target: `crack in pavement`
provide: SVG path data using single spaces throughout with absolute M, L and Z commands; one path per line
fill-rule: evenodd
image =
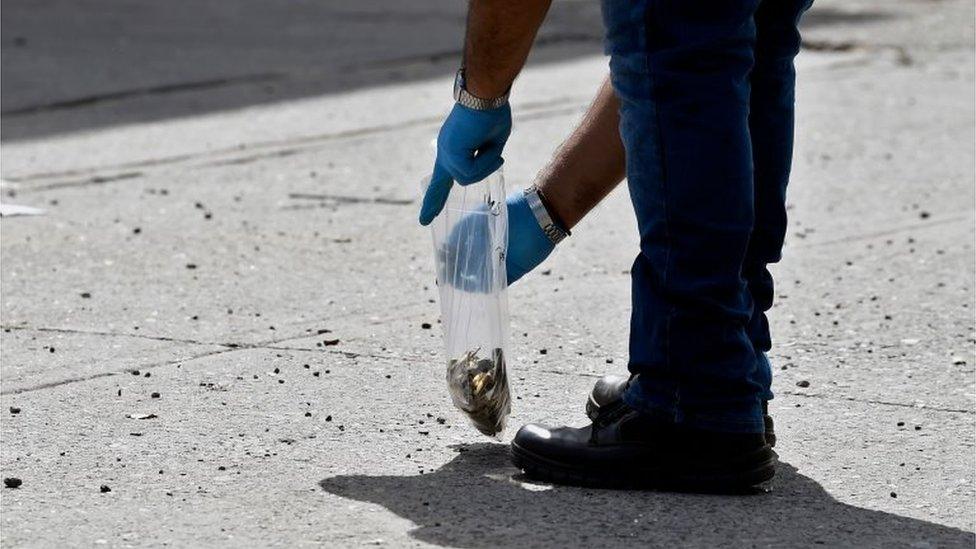
M 409 205 L 415 202 L 411 199 L 399 199 L 380 197 L 361 197 L 331 194 L 290 193 L 287 198 L 296 199 L 312 200 L 334 202 L 338 204 L 363 204 L 361 203 L 388 205 Z
M 867 404 L 933 411 L 948 413 L 960 413 L 970 415 L 976 415 L 976 411 L 972 410 L 937 406 L 921 405 L 908 403 L 887 401 L 872 399 L 863 399 L 854 397 L 825 395 L 817 393 L 804 393 L 786 390 L 779 390 L 777 394 L 834 401 L 856 402 L 858 403 Z M 601 374 L 585 372 L 570 372 L 551 369 L 542 369 L 538 372 L 558 375 L 583 377 L 595 379 L 602 378 L 605 374 Z
M 829 240 L 817 241 L 791 245 L 789 249 L 800 249 L 847 243 L 893 235 L 907 231 L 931 228 L 936 226 L 950 224 L 962 221 L 967 221 L 971 219 L 972 215 L 968 213 L 955 214 L 932 221 L 899 225 L 894 226 L 887 229 L 845 236 Z
M 142 177 L 144 174 L 138 171 L 124 172 L 111 175 L 98 175 L 88 178 L 73 180 L 56 181 L 51 183 L 32 186 L 29 191 L 42 191 L 66 188 L 94 186 L 113 182 Z
M 157 168 L 210 159 L 195 166 L 206 167 L 224 166 L 230 163 L 245 163 L 265 158 L 273 158 L 292 155 L 325 143 L 369 136 L 438 124 L 442 119 L 441 115 L 409 119 L 395 123 L 356 128 L 335 132 L 277 140 L 261 141 L 209 150 L 72 170 L 4 176 L 7 183 L 28 183 L 50 179 L 92 176 L 98 177 L 100 173 L 128 170 Z M 576 111 L 586 106 L 585 100 L 580 97 L 562 97 L 542 102 L 535 102 L 521 105 L 520 110 L 515 116 L 516 120 L 536 119 L 547 116 L 556 116 Z M 50 183 L 16 188 L 18 193 L 26 193 L 70 183 L 74 186 L 87 186 L 77 181 L 55 181 Z M 252 154 L 241 155 L 242 151 L 256 151 Z M 96 181 L 88 184 L 100 184 L 106 181 Z M 564 108 L 568 104 L 574 105 L 571 109 Z M 102 179 L 115 175 L 101 175 Z
M 419 362 L 417 363 L 427 362 L 428 359 L 421 357 L 405 355 L 394 355 L 396 354 L 383 355 L 353 351 L 347 351 L 332 349 L 322 349 L 272 345 L 259 347 L 262 349 L 275 350 L 282 350 L 300 352 L 323 352 L 333 354 L 340 354 L 348 358 L 372 358 L 382 360 L 390 360 L 410 362 Z
M 0 391 L 0 395 L 18 394 L 51 388 L 74 383 L 129 373 L 135 370 L 147 370 L 178 363 L 189 362 L 222 354 L 246 350 L 283 350 L 307 352 L 316 352 L 339 355 L 354 359 L 362 357 L 383 360 L 399 360 L 411 362 L 426 362 L 423 357 L 384 355 L 334 349 L 304 348 L 279 345 L 286 342 L 314 337 L 321 334 L 312 333 L 308 331 L 302 334 L 267 340 L 254 343 L 212 342 L 183 338 L 91 330 L 83 330 L 66 328 L 34 327 L 21 324 L 15 325 L 0 326 L 5 331 L 32 331 L 108 337 L 121 337 L 206 346 L 214 346 L 222 348 L 181 358 L 140 365 L 136 367 L 78 377 L 72 377 L 31 386 L 8 390 Z M 387 319 L 369 322 L 374 325 L 391 319 Z M 322 321 L 313 321 L 316 325 Z
M 137 369 L 133 368 L 127 368 L 120 371 L 103 372 L 86 376 L 67 378 L 59 380 L 26 387 L 2 391 L 0 391 L 0 396 L 14 395 L 48 389 L 70 384 L 130 373 Z M 187 362 L 195 360 L 238 350 L 238 349 L 225 348 L 191 356 L 186 358 L 176 359 L 143 365 L 139 367 L 138 370 L 150 370 L 155 368 L 178 363 Z
M 792 391 L 778 391 L 779 394 L 809 398 L 828 400 L 836 400 L 869 404 L 924 410 L 952 413 L 959 413 L 971 415 L 976 415 L 976 411 L 967 409 L 933 406 L 922 404 L 915 404 L 899 402 L 886 401 L 874 399 L 860 399 L 855 397 L 833 396 L 815 393 L 803 393 Z
M 84 335 L 122 337 L 189 344 L 202 345 L 221 346 L 235 348 L 241 345 L 237 343 L 226 343 L 206 342 L 197 340 L 164 336 L 158 336 L 120 332 L 114 332 L 94 330 L 86 330 L 66 328 L 40 327 L 33 327 L 21 324 L 22 325 L 8 325 L 0 326 L 4 331 L 32 331 Z
M 394 355 L 387 356 L 331 349 L 301 348 L 297 347 L 279 346 L 273 343 L 241 344 L 199 343 L 205 345 L 225 346 L 223 348 L 180 358 L 139 365 L 138 367 L 129 368 L 108 372 L 103 372 L 86 376 L 72 377 L 31 386 L 1 391 L 0 396 L 22 394 L 82 382 L 119 375 L 130 374 L 134 371 L 146 371 L 179 363 L 187 363 L 210 357 L 239 351 L 252 350 L 283 350 L 343 355 L 347 358 L 357 358 L 361 357 L 388 360 L 401 360 L 411 362 L 421 362 L 421 359 L 412 357 L 401 357 Z M 183 342 L 187 340 L 156 338 L 165 341 Z M 289 339 L 300 339 L 308 335 L 280 340 L 285 342 Z
M 45 112 L 73 109 L 86 107 L 101 103 L 116 101 L 146 96 L 163 95 L 180 92 L 206 90 L 234 85 L 258 83 L 281 79 L 283 75 L 279 73 L 264 73 L 251 75 L 167 84 L 96 94 L 70 99 L 10 109 L 0 112 L 0 115 L 14 117 Z

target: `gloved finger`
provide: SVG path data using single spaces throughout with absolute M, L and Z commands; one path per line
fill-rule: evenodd
M 504 161 L 501 155 L 504 146 L 503 142 L 489 145 L 479 151 L 477 155 L 464 164 L 466 164 L 459 172 L 458 184 L 467 185 L 483 180 L 503 165 Z
M 469 174 L 470 183 L 475 183 L 484 180 L 497 170 L 504 164 L 504 160 L 501 156 L 483 159 L 483 161 L 477 163 Z
M 506 263 L 506 267 L 507 285 L 510 285 L 514 283 L 524 276 L 529 271 L 521 266 L 507 260 Z
M 435 164 L 430 183 L 425 193 L 420 213 L 419 220 L 420 224 L 424 226 L 429 225 L 434 218 L 440 213 L 446 202 L 453 184 L 453 180 L 448 172 L 443 168 L 439 162 L 435 162 Z

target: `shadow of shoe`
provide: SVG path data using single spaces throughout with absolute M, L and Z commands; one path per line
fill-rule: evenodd
M 832 547 L 973 547 L 976 539 L 973 533 L 916 519 L 856 507 L 836 501 L 821 486 L 782 462 L 769 492 L 751 496 L 727 496 L 576 488 L 530 483 L 509 463 L 507 444 L 476 444 L 455 446 L 459 456 L 432 473 L 415 476 L 335 476 L 320 481 L 321 489 L 341 497 L 378 504 L 418 525 L 410 534 L 418 540 L 445 546 L 468 547 L 541 546 L 568 547 L 645 546 L 763 546 L 794 547 L 820 545 Z

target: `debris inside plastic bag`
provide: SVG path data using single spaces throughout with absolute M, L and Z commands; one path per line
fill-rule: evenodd
M 432 223 L 435 265 L 447 362 L 447 379 L 448 391 L 455 406 L 465 413 L 477 430 L 486 435 L 497 437 L 504 429 L 511 407 L 511 400 L 505 359 L 509 333 L 509 322 L 505 260 L 508 237 L 508 225 L 504 179 L 498 170 L 480 182 L 466 186 L 454 185 L 450 192 L 444 209 Z
M 450 393 L 455 406 L 465 412 L 475 427 L 482 433 L 489 436 L 494 436 L 504 430 L 506 419 L 510 412 L 511 404 L 503 349 L 494 348 L 490 357 L 479 358 L 479 349 L 468 351 L 458 358 L 449 360 L 447 371 L 447 380 Z

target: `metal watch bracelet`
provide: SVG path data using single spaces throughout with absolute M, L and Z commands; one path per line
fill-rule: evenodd
M 549 213 L 540 196 L 540 192 L 536 186 L 532 185 L 524 190 L 524 195 L 529 206 L 540 227 L 553 245 L 557 244 L 571 234 L 568 230 L 565 230 L 553 221 L 552 217 Z
M 475 96 L 468 92 L 465 86 L 465 77 L 464 68 L 457 70 L 454 87 L 454 98 L 456 102 L 464 106 L 472 109 L 485 111 L 495 109 L 504 105 L 508 102 L 509 92 L 507 92 L 502 96 L 490 99 L 486 99 Z

